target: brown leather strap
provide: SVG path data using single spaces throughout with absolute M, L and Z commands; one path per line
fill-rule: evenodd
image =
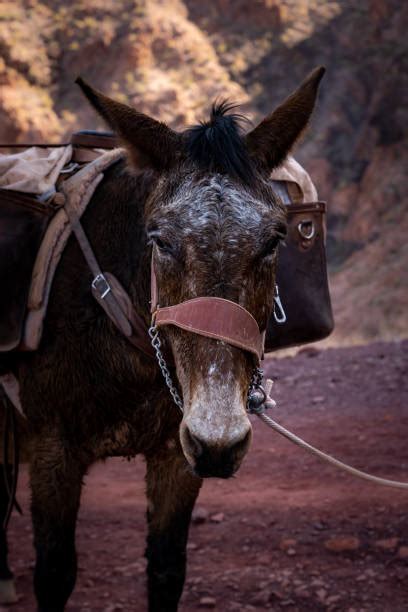
M 73 147 L 72 161 L 78 164 L 84 164 L 89 163 L 93 161 L 102 155 L 106 151 L 102 150 L 96 150 L 89 148 Z
M 154 324 L 158 327 L 166 325 L 174 325 L 187 331 L 226 342 L 231 345 L 252 353 L 261 361 L 263 354 L 263 336 L 260 332 L 257 322 L 249 312 L 238 304 L 222 298 L 212 297 L 199 297 L 168 307 L 159 308 L 154 315 Z
M 34 147 L 45 148 L 67 147 L 70 143 L 22 143 L 14 144 L 1 143 L 0 148 L 4 148 L 17 149 Z
M 146 323 L 133 307 L 130 297 L 115 277 L 111 274 L 102 272 L 91 246 L 80 222 L 69 206 L 65 206 L 65 211 L 69 219 L 72 228 L 87 263 L 93 275 L 93 280 L 91 286 L 92 294 L 115 325 L 131 343 L 149 357 L 154 358 L 154 352 L 148 339 L 148 329 Z
M 119 141 L 116 135 L 112 133 L 82 132 L 77 132 L 72 135 L 71 140 L 71 144 L 75 147 L 95 148 L 108 149 L 112 149 L 119 146 Z
M 154 358 L 155 356 L 148 334 L 148 326 L 142 316 L 138 314 L 134 307 L 129 295 L 115 276 L 105 271 L 104 275 L 116 300 L 131 326 L 131 334 L 126 336 L 127 340 L 149 357 Z M 100 297 L 94 294 L 100 304 Z
M 47 148 L 65 147 L 70 144 L 77 147 L 111 149 L 119 146 L 119 139 L 114 133 L 103 132 L 81 131 L 72 134 L 70 143 L 6 143 L 1 143 L 0 148 L 4 148 L 17 149 L 34 147 Z
M 307 212 L 319 212 L 326 213 L 326 202 L 322 201 L 316 202 L 308 202 L 296 204 L 290 204 L 286 206 L 286 211 L 288 215 L 293 214 Z
M 0 195 L 2 203 L 7 202 L 28 208 L 36 212 L 50 215 L 54 213 L 57 207 L 53 201 L 49 202 L 43 202 L 33 194 L 29 194 L 13 190 L 0 188 Z

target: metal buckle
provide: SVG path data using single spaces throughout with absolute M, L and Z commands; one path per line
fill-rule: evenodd
M 75 162 L 71 161 L 73 162 L 69 162 L 60 172 L 60 174 L 69 174 L 73 172 L 78 168 L 79 168 L 79 164 Z
M 108 282 L 105 277 L 102 273 L 99 273 L 93 280 L 91 285 L 94 290 L 97 291 L 101 298 L 104 299 L 106 296 L 111 290 L 111 288 Z
M 48 190 L 39 196 L 37 196 L 37 200 L 41 202 L 42 203 L 47 204 L 51 202 L 57 193 L 55 187 L 53 187 Z
M 274 310 L 273 312 L 275 320 L 278 324 L 282 324 L 286 322 L 287 319 L 286 314 L 281 301 L 280 299 L 278 286 L 276 283 L 275 287 L 274 304 Z M 277 308 L 279 311 L 279 313 L 277 313 Z
M 311 220 L 306 220 L 299 222 L 297 228 L 299 233 L 304 239 L 309 240 L 310 240 L 314 237 L 315 233 L 315 226 L 313 221 Z M 309 226 L 311 226 L 309 230 L 305 229 Z

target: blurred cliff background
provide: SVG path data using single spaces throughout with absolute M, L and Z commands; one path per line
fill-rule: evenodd
M 104 92 L 170 123 L 174 127 L 182 127 L 206 116 L 214 97 L 227 97 L 243 104 L 244 111 L 255 121 L 273 109 L 316 65 L 323 64 L 328 68 L 311 128 L 294 154 L 315 180 L 320 198 L 328 201 L 328 250 L 331 285 L 337 326 L 329 344 L 351 344 L 379 339 L 390 340 L 408 336 L 408 274 L 407 156 L 408 108 L 408 4 L 397 0 L 336 1 L 302 0 L 74 0 L 68 3 L 57 0 L 3 0 L 0 6 L 0 142 L 59 142 L 67 139 L 73 130 L 103 127 L 73 84 L 79 73 Z

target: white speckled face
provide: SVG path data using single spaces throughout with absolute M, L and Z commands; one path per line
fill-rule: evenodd
M 196 346 L 197 352 L 205 357 L 201 359 L 201 363 L 193 372 L 190 367 L 187 372 L 182 366 L 183 359 L 177 360 L 179 377 L 182 386 L 185 406 L 180 432 L 182 448 L 187 459 L 199 475 L 206 475 L 206 466 L 200 465 L 208 461 L 208 457 L 216 458 L 223 457 L 224 464 L 220 467 L 220 473 L 215 475 L 222 475 L 222 470 L 226 468 L 227 475 L 231 475 L 228 470 L 228 465 L 233 462 L 231 473 L 237 469 L 249 445 L 251 437 L 251 426 L 246 411 L 246 398 L 248 381 L 245 370 L 245 356 L 237 349 L 230 347 L 219 341 L 213 341 L 202 337 L 197 339 Z
M 265 247 L 281 230 L 284 220 L 284 215 L 269 186 L 257 192 L 223 175 L 213 174 L 197 177 L 194 172 L 180 180 L 169 196 L 164 187 L 162 195 L 159 190 L 160 207 L 158 216 L 150 224 L 150 236 L 156 244 L 155 253 L 156 270 L 159 277 L 161 270 L 166 278 L 178 275 L 180 297 L 173 293 L 167 297 L 165 283 L 160 283 L 160 305 L 173 304 L 175 298 L 181 300 L 203 295 L 220 295 L 226 291 L 234 295 L 229 298 L 242 304 L 246 301 L 246 293 L 251 290 L 251 265 L 253 273 L 258 265 L 273 267 L 275 248 L 261 258 L 260 254 Z
M 261 329 L 265 326 L 271 308 L 273 296 L 273 280 L 276 255 L 275 248 L 265 249 L 280 231 L 284 218 L 281 210 L 274 200 L 266 201 L 265 192 L 259 194 L 223 175 L 215 174 L 198 177 L 192 174 L 173 189 L 169 198 L 165 197 L 151 234 L 154 243 L 154 257 L 159 290 L 159 302 L 162 307 L 200 296 L 212 296 L 223 297 L 240 304 L 255 316 Z M 229 464 L 224 473 L 231 474 L 236 470 L 249 445 L 251 434 L 251 427 L 246 411 L 246 401 L 249 382 L 255 364 L 252 356 L 223 342 L 203 337 L 169 326 L 163 332 L 170 341 L 183 394 L 184 416 L 180 432 L 182 447 L 189 462 L 200 475 L 214 474 L 207 464 Z
M 183 182 L 171 200 L 166 203 L 162 211 L 165 218 L 168 214 L 171 219 L 174 212 L 181 217 L 183 222 L 179 227 L 183 237 L 196 236 L 209 230 L 216 233 L 214 237 L 218 237 L 217 249 L 213 252 L 213 256 L 219 259 L 224 253 L 226 247 L 237 245 L 239 237 L 228 231 L 231 226 L 240 226 L 249 232 L 257 230 L 262 219 L 262 213 L 270 214 L 270 208 L 243 187 L 238 185 L 224 176 L 216 174 L 205 178 L 198 182 L 191 178 Z
M 200 378 L 192 390 L 187 413 L 184 419 L 184 424 L 189 430 L 191 436 L 214 448 L 233 447 L 249 434 L 251 427 L 245 409 L 245 398 L 242 391 L 241 382 L 237 377 L 233 376 L 231 371 L 225 372 L 225 356 L 222 351 L 219 356 L 217 365 L 212 363 L 208 369 L 208 373 Z M 184 443 L 184 451 L 189 455 L 189 446 Z

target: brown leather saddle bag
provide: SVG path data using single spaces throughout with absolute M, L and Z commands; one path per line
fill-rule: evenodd
M 17 347 L 21 339 L 32 272 L 36 256 L 48 224 L 56 208 L 36 200 L 30 195 L 0 188 L 0 352 L 7 352 Z
M 265 348 L 266 352 L 320 340 L 328 336 L 334 328 L 334 324 L 328 283 L 325 242 L 325 219 L 326 205 L 322 201 L 313 203 L 287 204 L 287 216 L 288 232 L 284 243 L 279 247 L 277 271 L 277 284 L 283 313 L 275 302 L 275 312 L 269 319 L 266 336 Z M 280 323 L 275 319 L 282 319 Z

